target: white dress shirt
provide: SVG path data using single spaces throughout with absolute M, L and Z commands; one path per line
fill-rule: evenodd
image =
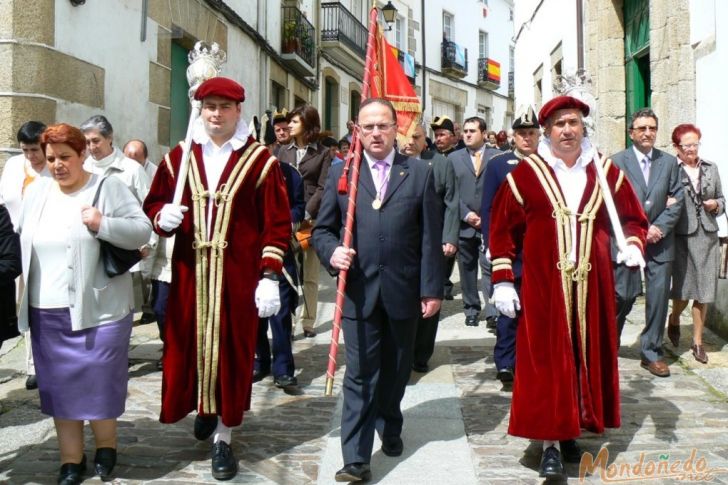
M 576 222 L 580 204 L 587 182 L 586 168 L 592 161 L 595 151 L 588 138 L 582 139 L 581 154 L 572 167 L 568 167 L 563 160 L 553 155 L 550 141 L 545 138 L 539 143 L 538 154 L 551 166 L 555 173 L 567 206 L 572 215 L 570 218 L 572 239 L 571 244 L 570 260 L 576 263 L 576 249 L 577 243 Z

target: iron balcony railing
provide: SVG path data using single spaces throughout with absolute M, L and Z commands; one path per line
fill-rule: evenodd
M 316 45 L 315 28 L 306 18 L 299 9 L 292 7 L 282 7 L 283 18 L 282 27 L 282 42 L 281 51 L 284 53 L 295 53 L 312 67 L 315 67 L 315 50 Z
M 468 61 L 467 48 L 464 48 L 452 41 L 444 40 L 441 45 L 442 49 L 441 68 L 444 70 L 452 70 L 459 71 L 464 75 L 466 75 L 468 70 Z
M 352 50 L 363 57 L 366 55 L 367 31 L 366 27 L 350 12 L 340 2 L 322 3 L 322 18 L 321 41 L 338 41 L 345 45 Z

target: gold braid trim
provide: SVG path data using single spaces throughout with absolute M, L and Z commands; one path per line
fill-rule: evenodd
M 197 332 L 197 367 L 199 412 L 203 414 L 217 414 L 217 406 L 215 393 L 219 358 L 219 332 L 223 269 L 223 251 L 227 246 L 226 236 L 232 207 L 230 203 L 249 170 L 260 151 L 266 149 L 257 143 L 253 143 L 245 151 L 235 165 L 228 179 L 213 196 L 214 202 L 218 208 L 214 221 L 214 229 L 208 241 L 207 237 L 206 210 L 207 200 L 211 193 L 203 186 L 196 161 L 192 159 L 190 183 L 193 198 L 195 239 L 193 246 L 196 251 L 196 280 L 197 314 L 196 328 Z M 250 157 L 254 150 L 256 156 Z
M 524 205 L 524 201 L 518 189 L 517 188 L 516 183 L 514 179 L 511 174 L 512 173 L 508 173 L 506 177 L 506 181 L 507 180 L 512 192 L 518 203 L 522 206 Z
M 166 155 L 165 153 L 164 161 L 168 171 L 170 175 L 173 179 L 175 179 L 174 172 L 171 161 L 169 157 L 169 153 L 167 153 Z
M 572 274 L 574 270 L 574 264 L 569 260 L 571 249 L 571 223 L 570 218 L 571 214 L 563 199 L 559 186 L 543 160 L 535 154 L 525 159 L 536 175 L 553 208 L 552 216 L 555 220 L 558 243 L 558 254 L 559 260 L 556 265 L 561 275 L 562 289 L 564 300 L 565 317 L 570 335 L 572 331 L 573 296 Z
M 205 317 L 209 303 L 206 288 L 208 273 L 208 251 L 196 249 L 195 254 L 196 312 L 196 342 L 198 403 L 203 402 L 201 413 L 210 411 L 202 397 L 207 395 L 207 382 L 204 378 L 205 372 L 205 350 L 208 345 L 205 332 L 206 324 Z M 206 215 L 206 208 L 207 198 L 199 195 L 207 192 L 203 186 L 199 172 L 195 155 L 191 154 L 190 172 L 188 180 L 190 186 L 193 209 L 193 231 L 194 237 L 193 248 L 198 249 L 201 243 L 207 239 Z
M 273 165 L 273 164 L 277 162 L 277 160 L 275 157 L 271 157 L 266 163 L 256 183 L 256 188 L 258 188 L 262 183 L 265 179 L 269 171 Z
M 623 182 L 625 176 L 624 172 L 620 170 L 619 173 L 619 175 L 617 181 L 615 185 L 615 193 L 619 190 Z
M 214 296 L 213 304 L 208 308 L 208 317 L 210 324 L 207 330 L 212 340 L 209 350 L 210 364 L 206 370 L 209 374 L 207 398 L 213 413 L 217 411 L 215 394 L 218 368 L 219 354 L 220 310 L 222 298 L 224 258 L 223 248 L 211 252 L 209 284 L 210 289 L 209 294 Z M 256 160 L 261 153 L 268 149 L 264 146 L 254 141 L 245 151 L 237 162 L 225 184 L 221 185 L 221 200 L 215 220 L 215 227 L 212 236 L 212 240 L 220 240 L 228 234 L 232 206 L 231 202 L 253 165 L 252 161 Z M 223 241 L 226 247 L 228 241 Z
M 587 368 L 586 349 L 587 342 L 586 329 L 586 306 L 588 291 L 588 274 L 592 269 L 590 258 L 593 240 L 593 226 L 598 211 L 601 206 L 603 199 L 603 195 L 599 184 L 596 182 L 592 193 L 579 218 L 580 228 L 578 264 L 572 277 L 577 286 L 577 324 L 579 324 L 582 355 L 581 356 L 585 368 Z
M 626 238 L 626 242 L 629 243 L 634 243 L 634 244 L 639 246 L 641 248 L 640 249 L 644 250 L 644 247 L 642 242 L 638 237 L 634 236 L 629 236 L 631 237 Z

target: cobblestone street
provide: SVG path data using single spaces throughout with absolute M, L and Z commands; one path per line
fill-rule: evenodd
M 507 435 L 510 392 L 496 380 L 491 358 L 494 336 L 481 321 L 480 327 L 465 327 L 461 310 L 461 300 L 445 302 L 436 352 L 428 375 L 414 374 L 405 398 L 404 454 L 399 458 L 384 457 L 376 443 L 372 461 L 373 483 L 452 484 L 539 483 L 540 444 Z M 685 461 L 695 449 L 691 470 L 710 471 L 713 483 L 728 483 L 728 359 L 722 349 L 726 343 L 706 331 L 710 365 L 704 366 L 694 361 L 689 351 L 690 328 L 683 316 L 681 354 L 667 350 L 672 377 L 664 379 L 653 377 L 640 368 L 636 340 L 642 325 L 643 304 L 639 300 L 626 327 L 620 358 L 622 401 L 622 427 L 600 436 L 585 434 L 579 442 L 584 450 L 594 455 L 605 445 L 614 475 L 601 477 L 599 468 L 585 480 L 589 483 L 634 478 L 616 470 L 620 465 L 634 466 L 642 457 L 644 474 L 649 463 Z M 300 393 L 292 396 L 275 387 L 270 377 L 254 385 L 252 407 L 241 428 L 233 432 L 233 447 L 240 463 L 240 472 L 231 483 L 333 483 L 333 473 L 342 465 L 339 446 L 340 388 L 343 366 L 337 372 L 333 398 L 323 396 L 332 304 L 324 304 L 319 319 L 319 335 L 314 339 L 302 339 L 298 328 L 294 348 Z M 125 413 L 119 420 L 119 462 L 115 471 L 116 483 L 216 483 L 209 472 L 209 444 L 195 441 L 192 435 L 193 415 L 174 425 L 161 425 L 158 420 L 161 373 L 155 369 L 161 346 L 155 324 L 134 328 L 131 356 L 129 394 Z M 0 361 L 0 482 L 7 483 L 55 483 L 58 466 L 58 451 L 52 421 L 40 413 L 37 392 L 24 390 L 22 342 L 10 341 L 5 344 Z M 578 483 L 579 465 L 568 465 L 569 482 Z M 682 477 L 676 475 L 671 479 L 662 478 L 652 483 L 680 483 Z M 87 458 L 93 458 L 93 443 L 87 430 Z M 322 293 L 322 300 L 332 301 L 333 290 L 329 285 Z M 100 483 L 95 476 L 84 483 Z M 321 282 L 330 282 L 323 272 Z

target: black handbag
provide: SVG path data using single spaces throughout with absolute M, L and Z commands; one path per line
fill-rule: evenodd
M 106 274 L 110 277 L 114 277 L 126 273 L 128 270 L 142 259 L 141 252 L 137 249 L 131 250 L 120 248 L 105 240 L 99 238 L 101 260 Z M 106 178 L 103 178 L 100 182 L 91 206 L 96 207 L 101 189 Z

